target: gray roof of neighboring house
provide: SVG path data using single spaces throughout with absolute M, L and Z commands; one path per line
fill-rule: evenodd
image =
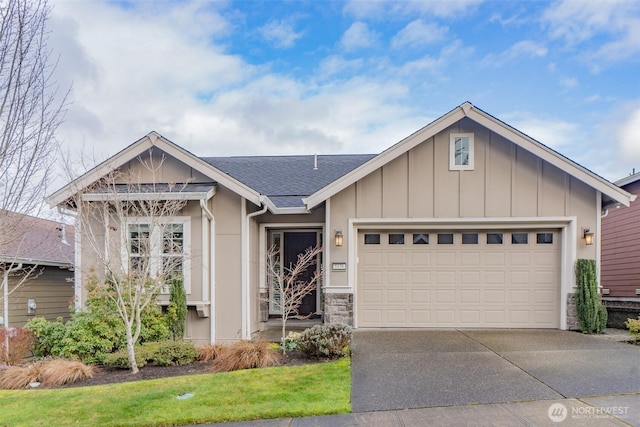
M 374 154 L 359 154 L 355 155 L 317 155 L 317 169 L 315 155 L 224 157 L 202 157 L 201 159 L 262 194 L 266 195 L 278 208 L 297 207 L 304 207 L 302 199 L 316 192 L 374 157 Z
M 58 222 L 21 214 L 0 212 L 0 227 L 3 231 L 3 235 L 0 239 L 0 262 L 20 262 L 30 264 L 36 264 L 66 266 L 72 266 L 74 262 L 74 248 L 75 242 L 74 227 L 70 225 L 64 225 Z
M 636 173 L 634 168 L 634 173 L 630 174 L 630 175 L 615 182 L 614 183 L 620 187 L 624 187 L 630 184 L 636 183 L 636 182 L 640 181 L 640 172 Z

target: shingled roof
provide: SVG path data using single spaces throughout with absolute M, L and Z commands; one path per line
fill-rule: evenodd
M 74 226 L 64 225 L 58 222 L 21 214 L 0 212 L 0 223 L 2 223 L 3 235 L 0 241 L 0 262 L 11 262 L 42 265 L 57 265 L 63 267 L 72 267 L 74 260 Z
M 312 194 L 373 158 L 374 154 L 359 154 L 355 155 L 346 154 L 342 155 L 316 155 L 271 156 L 223 157 L 205 157 L 201 159 L 230 176 L 262 194 L 266 195 L 278 208 L 292 208 L 305 207 L 302 199 Z

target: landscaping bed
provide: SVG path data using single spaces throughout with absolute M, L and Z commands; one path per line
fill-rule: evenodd
M 205 362 L 197 361 L 190 364 L 178 366 L 162 366 L 146 365 L 136 374 L 131 374 L 129 370 L 125 369 L 120 369 L 103 366 L 96 366 L 94 372 L 93 378 L 88 379 L 71 384 L 60 386 L 55 388 L 85 387 L 89 386 L 111 384 L 145 380 L 158 379 L 178 376 L 204 374 L 215 372 L 212 362 Z M 326 362 L 328 359 L 307 358 L 300 351 L 290 351 L 281 361 L 281 365 L 286 366 L 296 366 L 300 365 Z

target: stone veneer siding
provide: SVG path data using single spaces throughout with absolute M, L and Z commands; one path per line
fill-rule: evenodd
M 324 294 L 324 323 L 342 323 L 353 326 L 353 294 Z
M 579 330 L 578 317 L 577 310 L 575 302 L 575 293 L 569 293 L 567 299 L 567 330 Z

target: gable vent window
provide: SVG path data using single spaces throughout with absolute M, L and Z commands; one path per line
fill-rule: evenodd
M 449 157 L 450 161 L 449 170 L 474 170 L 474 133 L 455 133 L 450 135 L 450 155 Z

